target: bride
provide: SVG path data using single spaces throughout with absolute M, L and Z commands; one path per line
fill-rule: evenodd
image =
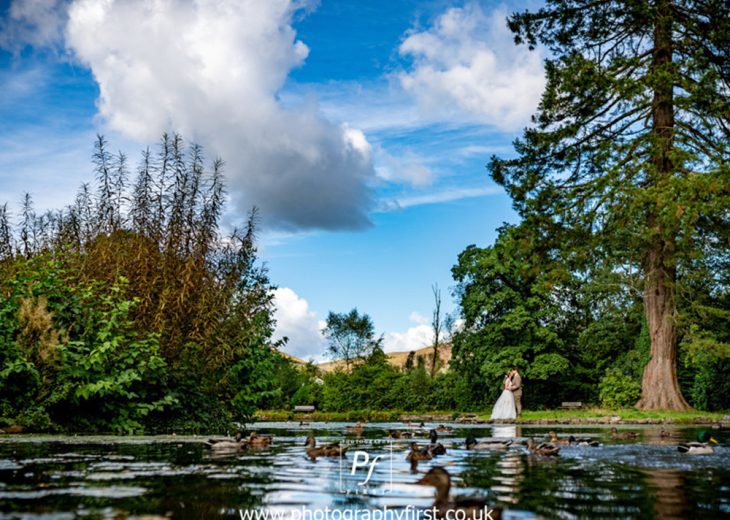
M 504 390 L 501 395 L 494 405 L 491 416 L 491 420 L 514 420 L 516 417 L 516 411 L 514 395 L 511 390 L 511 380 L 508 372 L 503 381 Z

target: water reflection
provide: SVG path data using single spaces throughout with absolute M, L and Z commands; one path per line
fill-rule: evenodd
M 514 449 L 504 454 L 497 463 L 498 473 L 495 477 L 496 484 L 492 486 L 492 490 L 495 494 L 498 501 L 509 504 L 517 504 L 522 490 L 522 483 L 524 480 L 524 462 L 522 454 Z
M 44 514 L 51 518 L 86 516 L 111 518 L 146 515 L 192 518 L 239 518 L 239 510 L 265 508 L 293 519 L 302 508 L 364 510 L 386 507 L 396 511 L 410 507 L 425 509 L 433 503 L 433 488 L 414 485 L 417 480 L 435 464 L 450 471 L 455 496 L 478 496 L 506 510 L 503 518 L 685 518 L 730 516 L 730 449 L 720 445 L 714 455 L 688 456 L 677 453 L 676 443 L 696 437 L 697 429 L 675 428 L 671 437 L 663 437 L 659 428 L 641 430 L 641 443 L 612 442 L 606 428 L 573 428 L 571 433 L 600 438 L 604 444 L 600 448 L 564 446 L 557 460 L 532 456 L 518 443 L 506 451 L 471 452 L 464 449 L 464 437 L 542 438 L 545 428 L 504 425 L 463 428 L 457 425 L 452 435 L 444 435 L 447 454 L 419 463 L 414 475 L 405 459 L 410 439 L 387 439 L 387 430 L 405 427 L 398 424 L 366 424 L 360 435 L 345 435 L 345 424 L 312 424 L 302 427 L 295 423 L 290 425 L 262 424 L 261 429 L 276 435 L 274 445 L 267 449 L 214 457 L 202 444 L 203 438 L 0 438 L 0 519 Z M 313 432 L 322 444 L 338 440 L 351 446 L 346 459 L 321 458 L 313 461 L 305 456 L 304 439 Z M 369 462 L 352 469 L 355 450 L 367 453 Z M 730 441 L 729 431 L 714 432 L 722 443 Z M 421 446 L 428 441 L 419 437 Z
M 651 487 L 653 498 L 653 511 L 658 518 L 691 518 L 691 509 L 689 505 L 685 491 L 685 480 L 683 475 L 680 471 L 673 469 L 655 468 L 651 470 L 644 470 L 647 482 Z
M 521 426 L 515 425 L 494 425 L 492 429 L 492 436 L 496 438 L 513 438 L 521 437 Z

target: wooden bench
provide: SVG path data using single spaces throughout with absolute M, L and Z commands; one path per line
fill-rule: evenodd
M 297 413 L 297 412 L 302 413 L 311 413 L 315 411 L 315 406 L 309 405 L 299 405 L 294 407 L 294 412 Z
M 560 408 L 563 409 L 578 409 L 583 407 L 583 403 L 581 402 L 562 402 Z

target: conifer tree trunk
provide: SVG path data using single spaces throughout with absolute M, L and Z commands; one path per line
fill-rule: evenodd
M 675 319 L 676 306 L 675 297 L 676 268 L 664 265 L 668 243 L 663 247 L 659 244 L 656 250 L 649 252 L 647 264 L 647 275 L 644 292 L 644 304 L 651 345 L 650 350 L 651 358 L 644 370 L 642 384 L 642 397 L 637 406 L 644 409 L 657 409 L 688 410 L 690 407 L 683 397 L 679 388 L 677 373 L 677 339 Z
M 644 290 L 644 306 L 650 338 L 650 360 L 644 370 L 642 385 L 642 396 L 636 407 L 646 409 L 661 409 L 686 410 L 690 408 L 679 388 L 677 373 L 676 301 L 675 297 L 676 283 L 675 231 L 662 226 L 660 200 L 649 210 L 649 221 L 650 245 L 646 260 L 646 274 Z M 674 120 L 673 85 L 672 81 L 659 81 L 654 89 L 652 113 L 654 144 L 650 187 L 659 188 L 669 181 L 674 172 L 671 155 L 673 146 Z M 653 69 L 655 74 L 669 74 L 672 61 L 672 20 L 669 1 L 659 0 L 654 31 Z

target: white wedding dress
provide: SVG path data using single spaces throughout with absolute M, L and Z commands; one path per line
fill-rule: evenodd
M 509 388 L 509 380 L 505 378 L 505 389 L 495 404 L 492 411 L 491 418 L 493 420 L 512 420 L 516 419 L 516 407 L 513 393 Z

